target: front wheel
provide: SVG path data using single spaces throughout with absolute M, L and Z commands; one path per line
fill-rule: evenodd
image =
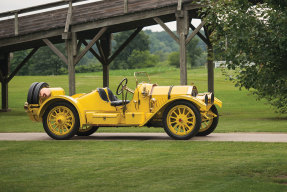
M 78 113 L 74 106 L 72 104 L 65 102 L 56 102 L 49 106 L 46 110 L 43 116 L 43 125 L 46 132 L 51 138 L 58 140 L 62 140 L 69 139 L 75 135 L 79 129 L 80 124 L 79 119 Z
M 210 109 L 208 113 L 211 113 L 207 115 L 211 115 L 209 116 L 217 115 L 211 119 L 207 120 L 203 120 L 201 124 L 201 127 L 198 133 L 197 132 L 197 136 L 206 136 L 213 132 L 216 128 L 218 123 L 219 117 L 219 115 L 216 107 L 213 105 Z
M 167 107 L 163 115 L 163 123 L 165 132 L 171 137 L 178 140 L 186 140 L 191 138 L 197 134 L 200 128 L 201 122 L 201 116 L 199 111 L 196 106 L 195 106 L 191 103 L 187 101 L 176 101 Z
M 92 134 L 97 131 L 99 127 L 97 126 L 90 126 L 86 127 L 84 130 L 84 128 L 80 128 L 76 134 L 79 136 L 88 136 Z

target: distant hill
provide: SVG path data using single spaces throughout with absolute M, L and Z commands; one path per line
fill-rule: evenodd
M 150 50 L 150 51 L 152 54 L 158 52 L 158 51 L 162 51 L 164 53 L 169 53 L 173 52 L 178 51 L 179 47 L 177 43 L 171 38 L 169 34 L 164 31 L 160 32 L 153 32 L 150 30 L 145 30 L 144 32 L 149 36 L 150 46 L 149 44 Z M 196 36 L 194 38 L 199 39 L 199 41 L 198 45 L 205 53 L 206 51 L 206 46 L 204 42 Z M 191 30 L 190 34 L 192 32 Z M 174 33 L 176 33 L 175 31 Z

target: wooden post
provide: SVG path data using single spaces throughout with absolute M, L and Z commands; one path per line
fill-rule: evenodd
M 1 112 L 7 112 L 9 111 L 8 106 L 8 83 L 7 79 L 9 74 L 9 67 L 10 57 L 10 53 L 0 53 L 0 65 L 1 81 L 1 85 L 2 105 Z
M 109 87 L 109 65 L 108 60 L 111 53 L 111 44 L 112 34 L 110 33 L 106 33 L 101 37 L 99 46 L 100 54 L 102 50 L 102 56 L 104 63 L 102 63 L 103 69 L 103 87 Z
M 213 53 L 213 47 L 210 43 L 207 47 L 208 49 L 207 65 L 208 75 L 208 92 L 213 92 L 214 94 L 214 70 Z
M 176 13 L 177 27 L 177 32 L 179 36 L 179 42 L 180 60 L 180 81 L 181 85 L 187 85 L 187 69 L 186 50 L 186 38 L 188 34 L 189 28 L 189 23 L 188 12 L 186 11 L 179 11 Z
M 208 53 L 207 60 L 207 64 L 208 80 L 208 92 L 213 92 L 214 94 L 214 64 L 213 59 L 214 61 L 213 47 L 209 37 L 211 32 L 212 31 L 208 30 L 208 26 L 204 26 L 204 30 L 206 38 L 208 43 L 207 44 L 207 49 Z
M 72 33 L 71 35 L 71 39 L 66 39 L 66 45 L 68 65 L 69 79 L 69 94 L 70 96 L 75 94 L 76 93 L 75 78 L 75 57 L 74 53 L 77 46 L 76 41 L 77 40 L 76 33 Z
M 102 65 L 103 67 L 103 87 L 109 87 L 109 65 L 104 64 Z
M 19 34 L 19 23 L 18 12 L 15 13 L 14 24 L 14 30 L 15 36 L 18 36 Z
M 124 13 L 127 13 L 128 11 L 128 0 L 124 0 Z

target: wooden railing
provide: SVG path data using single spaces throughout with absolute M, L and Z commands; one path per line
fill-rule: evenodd
M 14 10 L 1 13 L 0 14 L 0 18 L 12 16 L 14 16 L 14 32 L 16 37 L 19 33 L 19 14 L 31 13 L 32 12 L 39 11 L 45 9 L 54 8 L 65 5 L 69 4 L 71 8 L 72 4 L 72 3 L 76 3 L 86 1 L 88 0 L 61 0 L 63 1 L 54 2 L 46 4 L 35 6 L 30 7 L 22 9 Z
M 0 13 L 0 17 L 2 20 L 0 22 L 0 39 L 6 38 L 38 32 L 56 29 L 63 28 L 63 32 L 68 32 L 70 28 L 70 25 L 75 25 L 113 17 L 121 16 L 121 15 L 133 13 L 165 7 L 172 6 L 177 6 L 177 9 L 181 9 L 181 4 L 185 2 L 191 2 L 194 0 L 107 0 L 91 2 L 78 5 L 74 5 L 75 3 L 87 1 L 88 0 L 65 0 L 57 2 L 22 9 Z M 49 8 L 56 8 L 65 5 L 70 5 L 67 7 L 52 10 Z M 13 16 L 15 18 L 3 19 L 3 17 Z M 45 9 L 50 9 L 50 10 L 43 10 Z

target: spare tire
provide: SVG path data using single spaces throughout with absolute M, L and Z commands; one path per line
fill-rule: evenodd
M 35 89 L 33 93 L 32 103 L 30 104 L 39 104 L 39 98 L 40 90 L 45 87 L 48 88 L 49 86 L 48 84 L 44 82 L 42 82 L 38 83 L 35 87 Z
M 27 101 L 30 105 L 31 103 L 32 105 L 34 92 L 36 85 L 37 87 L 38 82 L 33 82 L 35 83 L 32 83 L 28 91 L 27 100 Z

